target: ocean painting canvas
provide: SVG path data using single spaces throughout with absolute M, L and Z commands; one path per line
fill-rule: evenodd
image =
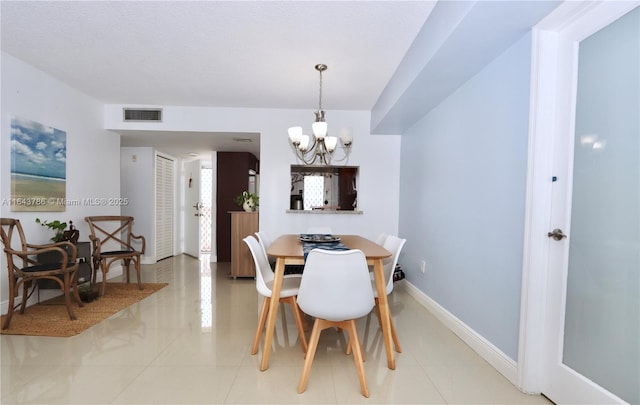
M 11 198 L 9 202 L 13 211 L 65 211 L 66 205 L 66 132 L 29 120 L 13 116 L 11 122 Z

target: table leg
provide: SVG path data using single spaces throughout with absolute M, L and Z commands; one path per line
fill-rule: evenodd
M 274 279 L 272 287 L 272 296 L 270 302 L 269 311 L 267 319 L 264 344 L 263 348 L 262 359 L 260 367 L 260 371 L 265 371 L 268 367 L 269 359 L 275 327 L 280 298 L 280 293 L 284 276 L 284 258 L 277 257 L 276 268 L 274 274 Z
M 386 283 L 384 275 L 383 264 L 382 258 L 374 261 L 374 271 L 378 301 L 382 331 L 384 339 L 387 359 L 388 364 L 388 368 L 394 370 L 395 368 L 395 362 L 391 329 L 390 318 L 390 313 L 388 304 L 388 300 L 386 292 Z

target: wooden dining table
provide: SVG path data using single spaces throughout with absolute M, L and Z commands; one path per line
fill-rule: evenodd
M 284 276 L 285 265 L 304 265 L 304 256 L 303 247 L 298 234 L 286 234 L 275 239 L 267 249 L 267 254 L 276 258 L 276 265 L 269 310 L 266 326 L 266 331 L 260 370 L 264 372 L 268 367 L 278 310 L 280 293 Z M 373 267 L 379 305 L 381 326 L 385 344 L 388 368 L 395 369 L 395 362 L 390 322 L 390 313 L 386 291 L 386 284 L 388 280 L 385 280 L 382 260 L 393 255 L 389 251 L 369 239 L 356 235 L 337 235 L 345 246 L 350 249 L 358 249 L 363 252 L 367 260 L 367 264 Z

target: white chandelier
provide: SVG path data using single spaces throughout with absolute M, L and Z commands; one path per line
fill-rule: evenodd
M 316 64 L 315 69 L 320 73 L 319 102 L 318 110 L 314 112 L 316 117 L 312 125 L 313 136 L 305 135 L 301 126 L 292 127 L 288 129 L 289 138 L 292 146 L 298 159 L 302 161 L 307 165 L 318 164 L 330 165 L 335 151 L 338 144 L 338 138 L 334 136 L 327 136 L 327 124 L 325 121 L 325 113 L 322 109 L 322 73 L 328 69 L 326 65 L 322 64 Z M 351 151 L 352 141 L 352 133 L 348 130 L 342 130 L 340 134 L 340 139 L 342 143 L 344 154 L 341 158 L 334 158 L 338 162 L 347 160 Z

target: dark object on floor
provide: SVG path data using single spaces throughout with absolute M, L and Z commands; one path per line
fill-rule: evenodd
M 97 299 L 98 299 L 99 293 L 97 290 L 93 289 L 87 289 L 83 290 L 79 291 L 80 298 L 83 302 L 88 303 L 89 303 Z
M 397 264 L 394 270 L 393 277 L 393 281 L 395 282 L 401 280 L 405 278 L 405 275 L 400 265 L 398 264 Z
M 304 265 L 285 265 L 284 275 L 297 274 L 302 274 L 304 269 Z

